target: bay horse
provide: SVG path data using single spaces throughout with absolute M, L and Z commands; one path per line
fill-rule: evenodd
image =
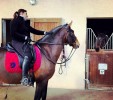
M 99 33 L 96 38 L 96 40 L 94 46 L 95 51 L 98 52 L 105 47 L 106 44 L 108 40 L 108 35 L 107 35 L 103 33 Z
M 71 22 L 70 24 L 66 24 L 56 27 L 49 32 L 52 34 L 48 34 L 46 35 L 41 39 L 34 43 L 35 46 L 39 48 L 40 48 L 41 54 L 41 61 L 40 68 L 38 70 L 34 71 L 34 75 L 36 84 L 35 94 L 34 96 L 34 100 L 38 100 L 43 99 L 41 100 L 46 100 L 47 91 L 48 81 L 53 75 L 55 71 L 55 66 L 60 55 L 62 50 L 63 50 L 63 46 L 68 44 L 69 45 L 73 47 L 75 49 L 77 49 L 79 46 L 80 45 L 78 40 L 76 36 L 75 37 L 74 32 L 71 28 Z M 0 49 L 0 81 L 5 82 L 3 83 L 14 84 L 20 84 L 21 76 L 22 78 L 21 73 L 11 73 L 7 72 L 4 66 L 5 55 L 7 51 L 3 49 Z

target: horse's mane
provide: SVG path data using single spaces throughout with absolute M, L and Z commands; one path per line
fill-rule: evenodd
M 56 27 L 49 31 L 49 34 L 46 35 L 42 38 L 37 41 L 38 43 L 41 42 L 46 42 L 44 41 L 49 42 L 51 42 L 55 36 L 57 32 L 58 33 L 64 26 L 68 25 L 66 24 L 62 25 L 60 25 Z

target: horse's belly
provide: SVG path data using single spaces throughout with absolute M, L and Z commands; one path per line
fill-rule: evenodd
M 3 72 L 5 73 L 0 73 L 0 81 L 4 83 L 11 84 L 19 84 L 21 79 L 21 74 L 17 73 L 13 73 L 11 74 L 5 71 Z

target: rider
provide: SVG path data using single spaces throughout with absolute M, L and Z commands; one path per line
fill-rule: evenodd
M 20 9 L 14 13 L 14 17 L 10 24 L 10 32 L 12 36 L 12 44 L 17 51 L 21 54 L 23 55 L 24 59 L 22 65 L 22 77 L 21 84 L 25 85 L 29 85 L 28 74 L 28 70 L 29 70 L 32 59 L 31 46 L 31 44 L 29 44 L 25 45 L 25 43 L 30 41 L 31 40 L 30 36 L 30 32 L 37 35 L 41 35 L 48 34 L 48 32 L 37 30 L 31 27 L 31 26 L 25 23 L 28 21 L 26 21 L 28 17 L 27 15 L 27 11 L 24 9 Z

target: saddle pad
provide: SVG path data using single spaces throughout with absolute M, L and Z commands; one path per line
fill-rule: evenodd
M 5 70 L 6 68 L 7 72 L 12 73 L 22 73 L 22 69 L 20 67 L 18 55 L 15 53 L 13 53 L 8 51 L 6 52 L 5 63 Z M 36 59 L 34 63 L 33 70 L 34 71 L 38 70 L 40 68 L 41 60 L 41 55 L 40 51 L 37 46 L 34 46 L 35 49 Z

